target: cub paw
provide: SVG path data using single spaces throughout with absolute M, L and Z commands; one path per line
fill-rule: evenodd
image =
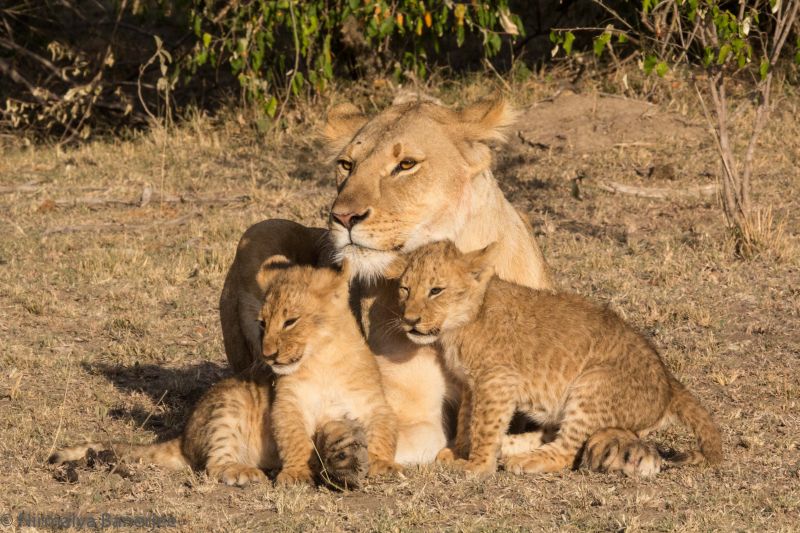
M 392 475 L 401 475 L 403 470 L 402 466 L 392 461 L 388 461 L 379 459 L 375 459 L 370 462 L 368 476 L 371 477 L 391 474 Z
M 496 470 L 496 466 L 490 462 L 469 460 L 462 462 L 457 460 L 455 464 L 461 464 L 462 469 L 468 474 L 478 476 L 486 475 L 494 473 Z
M 216 472 L 216 478 L 229 486 L 245 487 L 251 483 L 264 482 L 267 478 L 264 472 L 258 468 L 241 464 L 232 464 L 223 467 Z
M 312 484 L 313 482 L 312 476 L 310 470 L 291 470 L 283 469 L 276 478 L 275 483 L 279 486 L 288 486 L 304 484 Z

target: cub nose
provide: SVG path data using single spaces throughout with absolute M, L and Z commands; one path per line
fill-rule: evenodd
M 332 211 L 332 217 L 340 224 L 348 230 L 360 222 L 366 219 L 370 215 L 371 211 L 369 208 L 359 213 L 351 212 L 342 212 Z
M 276 349 L 275 351 L 267 355 L 264 355 L 265 360 L 268 362 L 274 362 L 277 360 L 278 352 Z
M 415 317 L 404 316 L 403 319 L 405 323 L 409 326 L 414 327 L 421 321 L 421 317 L 417 316 Z

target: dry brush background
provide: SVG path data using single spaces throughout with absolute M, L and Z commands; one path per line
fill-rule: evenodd
M 305 109 L 300 123 L 281 135 L 259 136 L 234 115 L 214 120 L 198 116 L 177 127 L 92 143 L 75 149 L 5 147 L 0 167 L 0 469 L 4 474 L 0 512 L 167 514 L 176 516 L 180 530 L 353 530 L 398 531 L 426 529 L 465 530 L 796 530 L 800 517 L 800 259 L 794 246 L 800 229 L 799 173 L 800 147 L 796 97 L 784 99 L 768 125 L 762 146 L 756 169 L 756 200 L 784 222 L 785 236 L 771 253 L 747 261 L 735 258 L 715 196 L 692 192 L 713 184 L 720 165 L 712 137 L 688 90 L 654 105 L 604 95 L 599 86 L 575 96 L 551 81 L 533 80 L 515 94 L 527 110 L 509 144 L 496 150 L 496 175 L 509 198 L 529 218 L 561 287 L 607 302 L 654 339 L 674 372 L 706 402 L 722 428 L 728 457 L 721 469 L 677 468 L 648 481 L 582 472 L 516 477 L 502 472 L 486 480 L 470 479 L 439 465 L 409 470 L 406 479 L 379 481 L 353 493 L 262 485 L 236 490 L 193 475 L 137 466 L 129 477 L 101 469 L 81 471 L 79 483 L 59 482 L 45 460 L 54 447 L 86 439 L 148 441 L 177 431 L 190 405 L 209 384 L 227 373 L 216 304 L 239 235 L 251 224 L 268 217 L 282 217 L 322 226 L 334 194 L 333 173 L 313 132 L 323 108 Z M 449 103 L 459 103 L 486 89 L 484 82 L 437 94 Z M 693 445 L 686 431 L 677 428 L 656 434 L 658 442 L 682 448 Z M 618 192 L 620 184 L 636 192 L 669 191 L 668 198 L 646 198 Z M 379 94 L 373 100 L 379 107 L 392 96 Z

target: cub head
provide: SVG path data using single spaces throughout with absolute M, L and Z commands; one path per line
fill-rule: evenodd
M 335 157 L 338 196 L 331 209 L 330 226 L 334 244 L 339 256 L 352 260 L 354 273 L 365 279 L 383 277 L 385 270 L 399 254 L 408 252 L 428 243 L 446 239 L 454 240 L 470 217 L 472 206 L 482 200 L 472 195 L 472 179 L 490 167 L 491 153 L 486 141 L 503 139 L 503 131 L 513 123 L 516 114 L 506 101 L 499 99 L 479 101 L 457 112 L 429 101 L 406 102 L 388 108 L 369 120 L 350 104 L 339 105 L 329 113 L 325 134 Z
M 473 252 L 462 254 L 451 241 L 443 241 L 423 246 L 406 256 L 395 260 L 386 271 L 387 277 L 399 279 L 399 299 L 402 311 L 402 326 L 410 340 L 418 344 L 429 344 L 435 342 L 441 334 L 464 325 L 474 318 L 483 301 L 486 288 L 493 274 L 493 262 L 494 244 Z
M 296 371 L 306 357 L 314 353 L 337 333 L 337 325 L 344 313 L 349 313 L 348 298 L 348 285 L 349 275 L 346 264 L 341 272 L 326 268 L 317 269 L 309 266 L 288 265 L 279 271 L 275 271 L 268 280 L 264 302 L 258 320 L 262 335 L 262 363 L 269 365 L 277 375 L 287 375 Z

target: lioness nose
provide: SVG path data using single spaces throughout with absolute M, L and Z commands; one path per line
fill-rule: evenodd
M 354 226 L 368 217 L 370 213 L 370 209 L 367 209 L 360 213 L 351 212 L 347 213 L 342 213 L 334 211 L 331 213 L 334 219 L 343 226 L 348 229 L 350 229 Z

